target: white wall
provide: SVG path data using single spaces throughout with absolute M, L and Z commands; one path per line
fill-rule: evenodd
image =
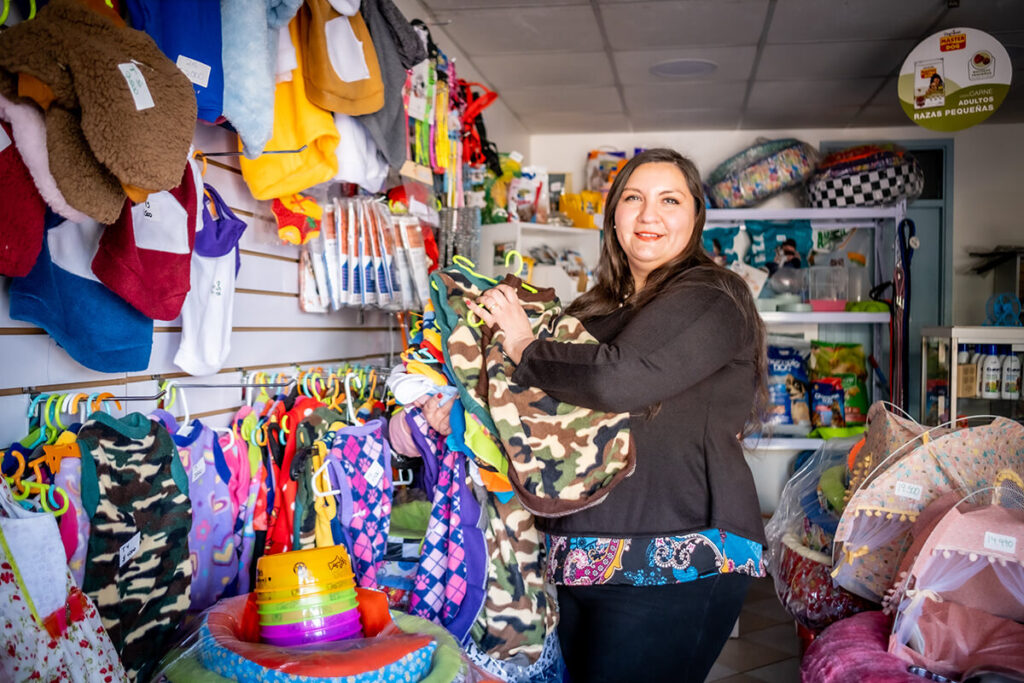
M 581 189 L 585 159 L 589 150 L 607 146 L 630 151 L 635 147 L 669 146 L 690 157 L 705 175 L 726 159 L 750 145 L 759 137 L 776 138 L 795 137 L 816 146 L 827 140 L 935 139 L 951 137 L 954 141 L 953 246 L 953 323 L 958 324 L 980 324 L 984 319 L 984 303 L 992 291 L 991 274 L 981 277 L 965 271 L 971 261 L 967 251 L 1004 244 L 1024 245 L 1024 221 L 1022 217 L 1020 181 L 1024 179 L 1024 124 L 982 125 L 952 134 L 941 134 L 915 126 L 902 127 L 786 130 L 684 131 L 627 133 L 532 135 L 528 162 L 548 167 L 550 172 L 569 172 L 573 174 L 574 190 Z M 792 205 L 789 195 L 769 200 L 768 205 Z
M 518 118 L 502 101 L 499 94 L 498 99 L 483 112 L 488 137 L 497 144 L 500 151 L 505 152 L 518 151 L 524 155 L 528 154 L 531 143 L 529 132 Z M 480 82 L 490 86 L 465 55 L 457 49 L 444 31 L 444 27 L 434 23 L 433 15 L 420 0 L 395 0 L 395 4 L 410 22 L 417 18 L 425 22 L 429 28 L 434 41 L 449 58 L 454 58 L 458 78 L 472 82 Z
M 222 371 L 212 376 L 191 379 L 172 362 L 180 341 L 181 321 L 156 321 L 150 365 L 142 372 L 100 373 L 81 366 L 38 327 L 10 319 L 7 278 L 0 277 L 0 447 L 24 436 L 27 430 L 26 410 L 32 393 L 109 392 L 115 395 L 152 396 L 159 390 L 154 377 L 177 378 L 183 383 L 196 382 L 222 385 L 242 381 L 242 369 L 295 374 L 296 364 L 304 368 L 337 366 L 343 361 L 382 363 L 386 356 L 401 350 L 392 315 L 371 309 L 362 314 L 352 308 L 326 314 L 303 313 L 298 306 L 298 247 L 279 243 L 268 202 L 255 201 L 237 170 L 237 158 L 225 157 L 209 165 L 204 180 L 217 189 L 229 206 L 249 225 L 240 242 L 242 266 L 237 280 L 230 353 Z M 241 402 L 241 389 L 188 389 L 187 401 L 190 414 L 214 426 L 226 425 Z M 236 137 L 225 130 L 199 124 L 196 129 L 194 145 L 208 153 L 236 149 Z M 122 410 L 111 410 L 116 414 L 134 411 L 148 412 L 157 406 L 153 401 L 125 403 Z M 185 416 L 180 400 L 171 410 L 180 418 Z

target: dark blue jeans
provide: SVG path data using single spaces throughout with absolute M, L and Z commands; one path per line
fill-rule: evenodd
M 571 683 L 634 683 L 640 681 L 661 681 L 703 683 L 729 636 L 742 607 L 751 580 L 749 576 L 737 574 L 717 574 L 694 581 L 664 586 L 603 585 L 581 587 L 557 586 L 560 615 L 558 635 Z

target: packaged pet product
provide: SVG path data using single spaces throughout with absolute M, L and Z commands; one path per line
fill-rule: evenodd
M 740 227 L 721 227 L 705 228 L 702 233 L 703 246 L 708 255 L 718 264 L 724 266 L 735 262 L 738 258 L 736 247 L 736 239 L 740 232 Z
M 827 378 L 840 378 L 844 394 L 844 408 L 846 426 L 865 425 L 869 403 L 866 386 L 867 372 L 866 359 L 862 345 L 854 343 L 836 343 L 814 340 L 812 344 L 810 363 L 811 379 L 815 381 Z
M 753 266 L 759 268 L 767 268 L 770 274 L 783 266 L 802 268 L 807 266 L 809 254 L 812 248 L 812 228 L 809 221 L 768 222 L 764 221 L 746 221 L 745 226 L 751 240 L 748 262 Z
M 768 423 L 776 434 L 793 435 L 806 435 L 811 429 L 810 406 L 808 392 L 809 384 L 805 360 L 798 348 L 769 345 L 767 350 L 768 364 L 768 389 L 770 402 Z
M 708 196 L 717 208 L 739 208 L 753 205 L 783 191 L 799 186 L 813 173 L 817 156 L 815 149 L 809 145 L 794 139 L 761 140 L 727 160 L 714 169 L 707 179 L 706 191 Z
M 841 428 L 846 426 L 843 383 L 842 379 L 837 377 L 828 377 L 812 382 L 811 394 L 812 414 L 812 423 L 815 428 Z

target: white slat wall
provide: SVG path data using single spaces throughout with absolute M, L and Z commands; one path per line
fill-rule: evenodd
M 150 366 L 143 372 L 109 374 L 91 371 L 75 362 L 41 329 L 9 318 L 9 283 L 3 277 L 0 292 L 0 448 L 24 436 L 28 425 L 26 413 L 30 403 L 30 387 L 50 393 L 65 391 L 99 392 L 108 390 L 116 395 L 155 395 L 159 382 L 153 378 L 180 378 L 180 382 L 239 383 L 245 370 L 283 371 L 294 375 L 295 367 L 328 366 L 347 361 L 383 363 L 400 350 L 400 339 L 394 315 L 376 310 L 345 310 L 324 314 L 305 314 L 298 307 L 298 247 L 279 243 L 269 202 L 258 202 L 252 197 L 238 170 L 237 157 L 216 157 L 209 162 L 204 180 L 215 187 L 235 213 L 249 224 L 240 243 L 242 263 L 236 286 L 231 352 L 223 370 L 214 376 L 191 379 L 172 363 L 180 339 L 180 320 L 156 322 Z M 196 389 L 187 390 L 188 408 L 193 417 L 199 416 L 214 426 L 223 426 L 240 404 L 241 389 Z M 206 152 L 235 151 L 236 137 L 224 129 L 199 124 L 195 130 L 195 147 Z M 155 407 L 155 402 L 133 402 L 111 412 L 147 411 Z M 180 401 L 171 409 L 179 418 L 184 415 Z

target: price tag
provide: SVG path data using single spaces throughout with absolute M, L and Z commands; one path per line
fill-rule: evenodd
M 377 487 L 380 483 L 385 473 L 384 468 L 379 462 L 374 462 L 372 466 L 367 471 L 364 476 L 368 484 L 372 487 Z
M 1012 536 L 986 531 L 984 537 L 984 547 L 987 549 L 1013 555 L 1016 551 L 1016 538 Z
M 191 482 L 195 483 L 206 472 L 207 466 L 204 456 L 203 458 L 201 454 L 194 463 L 191 469 Z
M 913 484 L 903 481 L 898 481 L 895 487 L 895 494 L 900 497 L 920 501 L 923 493 L 923 489 L 922 486 Z
M 183 55 L 178 55 L 176 65 L 189 79 L 194 84 L 204 88 L 208 86 L 211 67 L 204 63 Z
M 140 548 L 141 538 L 141 532 L 137 532 L 129 541 L 122 545 L 119 551 L 119 566 L 123 567 L 133 558 Z
M 154 107 L 155 104 L 145 79 L 143 75 L 136 64 L 132 63 L 121 63 L 118 67 L 124 78 L 132 95 L 136 109 L 139 111 Z

